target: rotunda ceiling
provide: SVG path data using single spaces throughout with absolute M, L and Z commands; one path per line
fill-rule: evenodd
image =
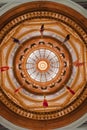
M 79 116 L 87 112 L 85 109 L 86 105 L 85 105 L 87 97 L 87 29 L 85 23 L 86 19 L 81 15 L 75 11 L 66 6 L 56 3 L 43 1 L 45 2 L 36 1 L 38 2 L 31 2 L 24 4 L 9 11 L 5 14 L 1 16 L 2 20 L 0 22 L 0 58 L 1 56 L 0 65 L 0 100 L 10 111 L 15 113 L 17 117 L 21 119 L 25 119 L 26 121 L 30 121 L 37 122 L 34 127 L 39 127 L 41 121 L 43 122 L 47 121 L 48 125 L 52 122 L 57 125 L 49 126 L 52 128 L 61 127 L 56 123 L 63 118 L 63 125 L 71 123 L 65 121 L 65 117 L 69 117 L 74 111 L 75 114 L 78 109 Z M 81 111 L 80 106 L 84 105 L 84 113 L 80 112 Z M 77 115 L 71 122 L 79 118 Z M 31 124 L 27 125 L 26 127 L 31 128 Z M 80 17 L 83 21 L 80 22 L 78 17 Z M 12 122 L 17 123 L 13 120 Z M 73 15 L 77 15 L 77 17 Z

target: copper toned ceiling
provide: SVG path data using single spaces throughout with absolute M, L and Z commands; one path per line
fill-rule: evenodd
M 55 128 L 67 125 L 81 117 L 81 116 L 87 112 L 86 98 L 87 98 L 87 52 L 87 25 L 86 27 L 87 20 L 81 15 L 68 7 L 57 3 L 43 1 L 45 2 L 31 2 L 24 4 L 9 11 L 2 16 L 1 15 L 0 28 L 0 58 L 1 56 L 0 65 L 0 92 L 1 108 L 2 109 L 1 115 L 7 119 L 15 124 L 28 128 L 42 128 L 46 124 L 48 129 Z M 30 125 L 34 122 L 34 126 Z M 82 107 L 84 107 L 84 111 L 83 112 Z M 81 18 L 80 22 L 78 18 Z M 68 119 L 71 118 L 71 120 Z

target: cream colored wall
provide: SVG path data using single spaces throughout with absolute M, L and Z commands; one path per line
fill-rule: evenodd
M 87 130 L 87 125 L 80 127 L 78 126 L 81 126 L 86 120 L 87 122 L 87 115 L 86 113 L 83 117 L 69 125 L 68 126 L 57 129 L 54 130 Z M 4 126 L 10 130 L 30 130 L 28 129 L 22 128 L 13 124 L 2 117 L 0 115 L 0 124 Z M 78 127 L 79 127 L 79 128 L 78 129 Z
M 39 1 L 37 0 L 0 0 L 0 3 L 8 3 L 6 4 L 1 8 L 0 9 L 0 15 L 1 15 L 7 11 L 8 10 L 16 6 L 26 2 L 33 1 Z M 72 1 L 70 0 L 45 0 L 47 1 L 53 1 L 64 4 L 65 5 L 67 5 L 72 8 L 79 12 L 84 16 L 87 18 L 87 10 L 86 10 L 82 7 L 79 5 L 73 2 L 73 0 Z M 44 1 L 44 0 L 40 0 L 43 1 Z M 85 11 L 84 12 L 84 10 L 85 10 Z

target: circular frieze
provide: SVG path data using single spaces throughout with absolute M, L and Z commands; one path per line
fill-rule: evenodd
M 72 63 L 71 55 L 70 54 L 66 47 L 61 45 L 61 41 L 59 44 L 57 40 L 49 37 L 43 37 L 45 38 L 41 41 L 40 42 L 40 37 L 35 38 L 37 39 L 31 39 L 25 43 L 24 42 L 23 49 L 21 46 L 17 51 L 14 60 L 14 69 L 15 75 L 20 84 L 24 86 L 25 88 L 31 92 L 41 94 L 48 94 L 53 93 L 57 91 L 62 88 L 67 81 L 68 81 L 67 77 L 69 77 L 71 73 Z M 62 49 L 61 51 L 59 50 Z M 26 53 L 25 51 L 26 49 Z M 43 43 L 45 44 L 42 44 Z M 35 46 L 32 46 L 33 45 Z M 51 87 L 52 86 L 54 87 Z

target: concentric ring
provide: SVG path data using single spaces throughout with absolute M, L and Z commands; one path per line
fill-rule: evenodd
M 30 54 L 27 60 L 26 66 L 27 72 L 28 72 L 30 77 L 35 80 L 39 82 L 46 82 L 52 80 L 57 75 L 59 68 L 59 64 L 58 57 L 51 51 L 44 48 L 40 48 L 42 49 L 36 50 Z
M 52 121 L 52 123 L 59 120 L 65 119 L 69 117 L 75 113 L 79 110 L 79 118 L 82 114 L 80 110 L 82 108 L 80 107 L 85 101 L 87 97 L 86 71 L 86 65 L 78 67 L 74 66 L 73 62 L 78 59 L 82 62 L 87 62 L 86 55 L 86 44 L 87 38 L 86 31 L 78 20 L 67 13 L 62 11 L 65 7 L 59 9 L 60 5 L 55 6 L 51 3 L 45 2 L 45 4 L 39 2 L 36 4 L 32 2 L 32 7 L 30 3 L 25 6 L 21 7 L 23 8 L 18 7 L 18 12 L 20 8 L 20 10 L 17 15 L 12 12 L 8 13 L 4 15 L 3 19 L 7 19 L 8 16 L 9 21 L 4 21 L 4 25 L 0 32 L 1 40 L 1 48 L 2 52 L 0 53 L 1 57 L 0 63 L 2 66 L 7 65 L 13 68 L 3 73 L 1 73 L 1 77 L 0 82 L 1 80 L 0 98 L 1 102 L 7 107 L 8 107 L 10 111 L 14 111 L 18 115 L 19 119 L 23 117 L 25 120 L 30 119 L 34 120 L 38 120 L 38 127 L 40 124 L 39 120 L 47 120 L 47 124 L 52 124 L 48 120 Z M 41 49 L 48 50 L 52 52 L 56 55 L 58 59 L 59 69 L 57 74 L 51 81 L 41 82 L 37 81 L 30 76 L 26 68 L 26 64 L 29 57 L 35 51 Z M 36 68 L 40 73 L 45 72 L 49 70 L 50 66 L 49 60 L 45 58 L 36 61 Z M 48 106 L 45 110 L 42 103 L 43 103 L 44 95 L 45 95 L 48 102 Z M 40 29 L 42 22 L 46 26 L 42 37 L 41 38 Z M 17 45 L 19 44 L 14 43 L 11 37 L 19 38 L 18 39 L 22 45 Z M 71 34 L 70 40 L 69 40 L 63 44 L 63 40 L 64 41 L 67 34 Z M 68 90 L 66 86 L 69 86 L 70 90 L 74 91 L 74 95 Z M 44 69 L 42 71 L 40 66 L 44 66 Z M 75 118 L 71 118 L 76 121 L 76 115 Z M 56 125 L 61 123 L 56 122 Z M 42 64 L 44 60 L 45 65 Z M 62 124 L 67 121 L 64 120 Z M 33 9 L 34 5 L 36 10 Z M 21 9 L 25 9 L 25 11 L 21 10 Z M 45 12 L 44 9 L 48 9 Z M 13 112 L 12 115 L 13 118 Z M 40 7 L 41 4 L 41 9 Z
M 42 60 L 38 62 L 38 66 L 37 64 L 39 70 L 42 71 L 46 70 L 48 67 L 48 65 L 46 61 L 44 60 Z
M 46 36 L 43 40 L 39 37 L 33 38 L 28 41 L 25 43 L 23 48 L 20 47 L 17 51 L 16 56 L 15 54 L 14 64 L 16 65 L 14 69 L 15 74 L 20 84 L 24 85 L 25 88 L 34 93 L 42 94 L 43 93 L 48 94 L 53 93 L 58 90 L 61 89 L 68 80 L 67 77 L 70 76 L 71 72 L 71 67 L 72 69 L 70 62 L 72 62 L 72 60 L 69 52 L 66 47 L 61 45 L 61 42 L 53 38 L 50 38 Z

